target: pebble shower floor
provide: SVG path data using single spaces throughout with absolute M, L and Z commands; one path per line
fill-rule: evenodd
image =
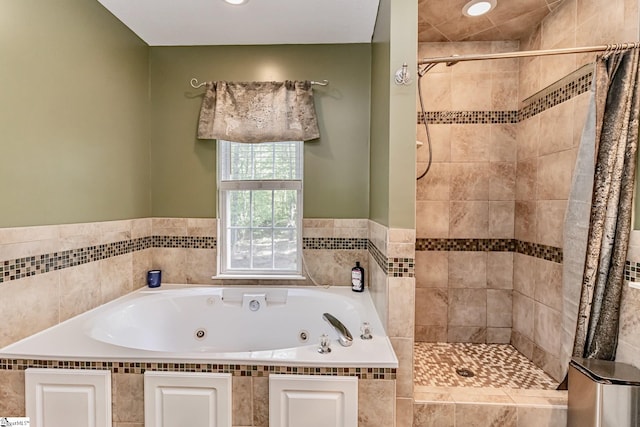
M 480 387 L 522 389 L 532 389 L 555 390 L 559 384 L 509 344 L 437 343 L 416 342 L 414 349 L 414 386 L 451 387 Z M 474 376 L 466 376 L 470 372 Z

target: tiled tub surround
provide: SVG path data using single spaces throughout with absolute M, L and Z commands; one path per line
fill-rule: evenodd
M 274 282 L 265 280 L 211 280 L 216 272 L 216 219 L 174 218 L 145 218 L 108 222 L 0 229 L 0 307 L 8 320 L 8 327 L 0 329 L 0 347 L 8 344 L 145 285 L 147 271 L 153 268 L 162 270 L 164 283 L 209 284 L 222 285 L 229 284 L 250 285 Z M 319 284 L 350 286 L 350 271 L 358 260 L 365 269 L 365 280 L 369 282 L 369 255 L 385 276 L 412 279 L 414 275 L 413 232 L 407 242 L 390 246 L 399 248 L 391 256 L 387 255 L 387 243 L 373 242 L 369 237 L 369 219 L 304 219 L 303 245 L 306 272 Z M 312 285 L 311 279 L 284 282 L 288 285 Z
M 399 363 L 396 375 L 396 427 L 412 427 L 413 419 L 413 365 L 415 286 L 414 268 L 415 246 L 415 230 L 389 228 L 373 221 L 369 221 L 369 288 L 379 315 L 386 328 Z M 381 426 L 386 424 L 379 422 L 375 425 Z
M 393 425 L 395 388 L 395 369 L 317 368 L 239 365 L 194 364 L 186 363 L 104 362 L 66 362 L 23 360 L 0 360 L 0 413 L 9 416 L 24 416 L 24 370 L 28 367 L 77 369 L 98 369 L 111 371 L 113 427 L 140 427 L 144 425 L 143 375 L 145 371 L 208 372 L 232 373 L 232 422 L 234 427 L 268 427 L 268 407 L 269 375 L 283 374 L 355 376 L 359 378 L 358 385 L 358 400 L 359 426 L 374 427 Z
M 162 268 L 164 282 L 204 284 L 232 284 L 210 280 L 215 271 L 216 249 L 216 223 L 214 219 L 145 218 L 96 223 L 0 229 L 0 263 L 3 281 L 0 285 L 0 304 L 5 320 L 0 331 L 0 346 L 4 346 L 118 297 L 144 285 L 147 269 Z M 385 277 L 410 284 L 400 288 L 413 295 L 413 250 L 415 237 L 411 230 L 402 243 L 391 245 L 391 256 L 387 255 L 387 242 L 374 245 L 369 236 L 371 225 L 367 219 L 304 219 L 305 265 L 319 283 L 350 285 L 350 268 L 359 260 L 366 270 L 366 279 L 370 283 L 369 256 Z M 114 420 L 117 426 L 134 426 L 142 423 L 142 372 L 146 369 L 171 370 L 210 370 L 226 372 L 224 367 L 193 367 L 188 364 L 149 366 L 143 363 L 127 363 L 110 368 L 113 373 Z M 377 426 L 381 419 L 385 425 L 391 425 L 395 416 L 396 372 L 327 372 L 319 368 L 312 373 L 323 375 L 360 375 L 360 426 Z M 267 379 L 265 373 L 280 369 L 272 367 L 233 367 L 233 372 L 234 402 L 235 426 L 266 426 Z M 24 415 L 24 367 L 29 366 L 101 368 L 101 362 L 12 361 L 0 363 L 0 414 Z M 397 331 L 409 321 L 404 333 L 413 329 L 412 319 L 402 319 L 401 315 L 407 316 L 406 305 L 395 307 L 392 293 L 389 299 L 378 303 L 386 309 L 384 316 L 387 327 Z M 404 389 L 411 389 L 411 351 L 405 351 L 400 371 L 404 374 Z M 397 351 L 413 345 L 412 340 L 396 336 L 392 342 Z M 292 367 L 286 372 L 310 373 L 307 369 Z M 311 281 L 294 281 L 292 285 L 311 285 Z M 241 284 L 259 284 L 263 281 L 246 283 Z

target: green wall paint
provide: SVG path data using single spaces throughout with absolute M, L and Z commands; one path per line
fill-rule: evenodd
M 97 221 L 150 216 L 149 155 L 148 47 L 96 1 L 74 0 L 39 1 L 35 0 L 0 0 L 0 181 L 3 191 L 0 227 Z
M 390 139 L 389 160 L 390 168 L 389 185 L 390 189 L 389 198 L 389 227 L 415 229 L 416 165 L 416 87 L 415 81 L 417 66 L 417 38 L 418 2 L 414 0 L 392 0 L 391 5 L 391 21 L 390 76 L 393 77 L 397 69 L 406 63 L 413 78 L 411 85 L 401 85 L 391 84 L 389 108 L 390 108 Z
M 372 118 L 371 159 L 370 219 L 389 227 L 414 229 L 415 225 L 415 145 L 416 135 L 415 116 L 416 94 L 415 79 L 417 44 L 417 0 L 381 0 L 373 39 L 372 60 L 372 93 L 371 114 Z M 392 83 L 395 71 L 407 62 L 408 69 L 414 77 L 414 82 L 409 85 L 397 85 Z
M 198 47 L 151 47 L 151 56 L 152 182 L 153 216 L 198 217 L 215 217 L 216 168 L 215 141 L 196 140 L 197 120 L 204 90 L 191 88 L 189 81 L 193 76 L 201 80 L 257 81 L 274 80 L 330 80 L 329 87 L 314 86 L 315 101 L 322 137 L 318 140 L 305 143 L 304 188 L 304 216 L 320 218 L 367 218 L 369 203 L 369 132 L 371 44 L 351 44 L 343 45 L 214 46 Z
M 378 223 L 389 226 L 389 152 L 390 146 L 389 142 L 390 120 L 390 78 L 389 74 L 390 52 L 390 3 L 383 0 L 380 4 L 373 38 L 372 57 L 372 76 L 371 129 L 371 150 L 370 163 L 371 167 L 370 186 L 370 199 L 369 218 Z
M 314 88 L 322 138 L 305 144 L 305 217 L 369 218 L 393 227 L 413 227 L 415 113 L 414 86 L 400 87 L 390 84 L 393 72 L 405 61 L 415 70 L 415 27 L 417 8 L 416 0 L 382 1 L 373 44 L 321 45 L 169 47 L 148 47 L 97 2 L 77 0 L 59 0 L 55 2 L 0 0 L 0 94 L 0 180 L 4 189 L 0 227 L 100 221 L 149 216 L 215 217 L 215 141 L 197 141 L 195 134 L 202 92 L 187 85 L 192 76 L 204 80 L 241 80 L 329 79 L 330 86 Z

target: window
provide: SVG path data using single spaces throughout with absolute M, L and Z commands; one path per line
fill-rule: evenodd
M 218 145 L 218 170 L 219 224 L 218 275 L 262 277 L 267 276 L 301 276 L 302 236 L 302 160 L 303 146 L 301 141 L 259 143 L 255 144 L 239 143 L 219 140 Z

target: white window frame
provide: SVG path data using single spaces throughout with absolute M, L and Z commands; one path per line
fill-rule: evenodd
M 217 197 L 218 215 L 217 274 L 217 278 L 256 279 L 304 279 L 302 272 L 302 253 L 303 185 L 304 147 L 302 141 L 295 141 L 299 144 L 297 161 L 299 168 L 300 178 L 292 180 L 223 180 L 223 162 L 227 162 L 225 167 L 230 169 L 231 158 L 220 154 L 224 151 L 230 154 L 232 150 L 221 150 L 221 145 L 230 141 L 217 140 Z M 228 192 L 236 190 L 296 190 L 296 266 L 296 270 L 249 268 L 251 269 L 234 269 L 230 267 L 229 260 L 231 248 L 231 228 L 229 224 L 229 203 Z M 271 229 L 277 229 L 272 222 Z

